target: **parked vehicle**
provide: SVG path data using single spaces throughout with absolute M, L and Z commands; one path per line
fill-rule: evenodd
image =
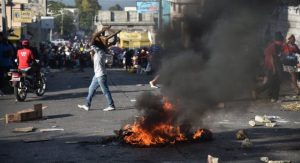
M 37 76 L 35 75 L 29 75 L 28 73 L 29 69 L 27 70 L 11 69 L 9 73 L 8 72 L 8 76 L 11 76 L 10 84 L 14 89 L 14 94 L 16 98 L 17 101 L 25 101 L 27 94 L 27 93 L 31 92 L 36 94 L 38 96 L 43 96 L 46 90 L 46 86 L 47 86 L 46 82 L 46 78 L 44 74 L 45 73 L 40 72 Z

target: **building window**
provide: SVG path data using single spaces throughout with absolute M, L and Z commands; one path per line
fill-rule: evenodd
M 115 13 L 113 12 L 111 12 L 111 21 L 114 22 L 115 20 Z
M 127 13 L 127 20 L 129 23 L 130 19 L 130 13 L 129 12 L 125 12 Z

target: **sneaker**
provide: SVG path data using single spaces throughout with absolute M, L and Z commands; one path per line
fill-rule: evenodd
M 83 110 L 89 111 L 89 107 L 85 105 L 78 105 L 78 108 L 85 109 Z
M 153 88 L 160 88 L 158 86 L 154 85 L 154 84 L 151 80 L 149 83 L 152 89 Z
M 114 107 L 110 106 L 104 109 L 102 110 L 105 111 L 111 111 L 117 109 Z

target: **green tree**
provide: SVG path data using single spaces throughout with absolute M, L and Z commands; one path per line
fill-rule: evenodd
M 62 11 L 60 10 L 65 7 L 64 3 L 60 2 L 53 1 L 49 1 L 47 7 L 49 9 L 50 13 L 57 14 L 58 14 Z
M 63 30 L 63 36 L 69 36 L 75 33 L 77 31 L 75 31 L 76 29 L 74 23 L 74 18 L 73 13 L 72 13 L 68 11 L 64 11 L 64 13 L 59 15 L 55 17 L 54 22 L 54 31 L 60 33 L 61 33 L 61 30 Z
M 111 11 L 120 11 L 124 9 L 118 4 L 114 5 L 116 6 L 112 6 L 108 9 Z
M 97 1 L 98 0 L 75 0 L 75 6 L 80 10 L 79 13 L 79 28 L 84 31 L 86 32 L 90 32 L 93 28 L 94 24 L 93 25 L 93 20 L 99 9 L 100 11 L 101 7 Z

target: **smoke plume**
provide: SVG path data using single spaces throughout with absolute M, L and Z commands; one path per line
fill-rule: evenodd
M 207 113 L 217 111 L 221 109 L 215 106 L 220 102 L 224 102 L 239 99 L 247 94 L 250 98 L 250 90 L 254 87 L 255 81 L 255 76 L 260 65 L 260 61 L 263 56 L 263 47 L 265 43 L 263 39 L 264 30 L 270 20 L 273 11 L 277 5 L 277 1 L 273 0 L 249 0 L 245 1 L 239 0 L 206 0 L 203 4 L 199 6 L 199 13 L 187 14 L 189 16 L 183 19 L 181 23 L 181 30 L 175 27 L 169 28 L 161 34 L 165 49 L 162 53 L 163 59 L 160 63 L 161 64 L 159 72 L 160 77 L 159 81 L 162 86 L 161 94 L 169 99 L 175 105 L 179 115 L 176 120 L 182 122 L 189 121 L 198 123 Z M 158 110 L 161 109 L 161 99 L 147 93 L 140 97 L 136 107 L 143 111 L 146 116 L 151 115 L 151 122 L 156 122 L 160 119 Z M 231 109 L 226 107 L 223 109 Z M 199 0 L 194 1 L 199 3 Z

